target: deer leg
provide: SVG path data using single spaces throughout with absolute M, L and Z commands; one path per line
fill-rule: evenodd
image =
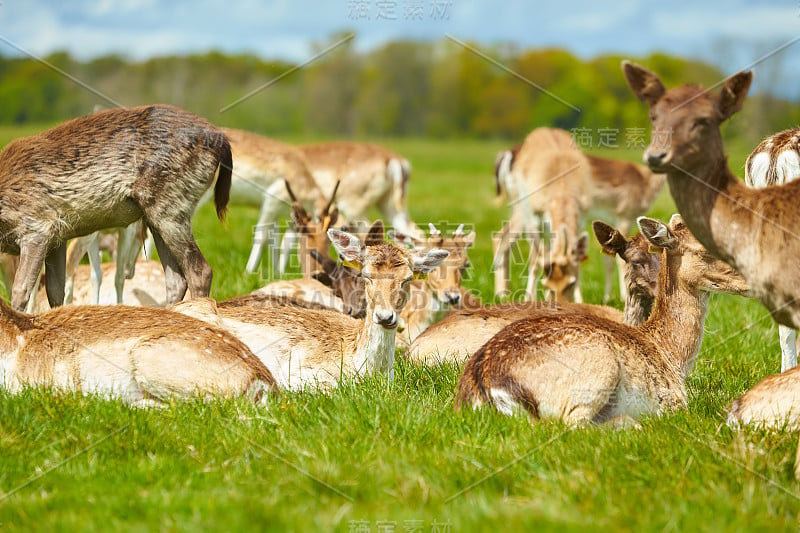
M 12 288 L 12 295 L 11 300 L 13 308 L 21 311 L 25 309 L 27 303 L 36 284 L 44 263 L 46 240 L 41 240 L 40 242 L 20 244 L 20 260 L 18 268 Z
M 575 284 L 573 291 L 573 302 L 576 303 L 582 304 L 583 302 L 582 293 L 580 285 L 579 279 L 578 279 Z
M 85 241 L 86 237 L 81 237 L 71 240 L 67 248 L 67 256 L 65 270 L 65 293 L 64 304 L 71 304 L 73 299 L 74 279 L 75 271 L 86 251 Z
M 790 327 L 779 325 L 778 327 L 782 358 L 781 367 L 781 373 L 792 368 L 797 365 L 797 339 L 796 330 Z
M 531 235 L 530 241 L 530 246 L 528 264 L 528 276 L 525 299 L 527 301 L 536 301 L 537 297 L 537 283 L 539 275 L 539 263 L 538 258 L 542 244 L 538 236 L 539 235 Z
M 49 306 L 53 308 L 63 305 L 66 268 L 66 251 L 67 243 L 64 242 L 47 254 L 45 258 L 46 284 L 45 283 Z
M 610 301 L 613 284 L 614 269 L 615 263 L 615 258 L 603 254 L 603 259 L 605 274 L 603 298 L 603 303 L 606 304 Z
M 158 231 L 151 229 L 155 245 L 165 272 L 166 286 L 166 302 L 168 306 L 182 300 L 186 293 L 188 286 L 187 282 L 179 266 L 177 261 L 163 240 Z
M 289 256 L 296 246 L 298 239 L 298 234 L 291 228 L 287 228 L 282 237 L 281 244 L 279 267 L 279 273 L 282 277 L 285 274 L 289 259 Z
M 494 250 L 494 259 L 492 267 L 494 271 L 494 293 L 495 297 L 500 298 L 508 296 L 508 288 L 509 268 L 508 264 L 510 252 L 512 244 L 511 231 L 511 223 L 509 222 L 496 234 L 492 238 Z
M 123 303 L 123 290 L 126 279 L 132 279 L 135 272 L 135 265 L 139 249 L 139 243 L 137 237 L 139 227 L 137 222 L 119 230 L 118 234 L 117 249 L 117 259 L 115 271 L 115 281 L 116 299 L 117 303 Z
M 274 222 L 282 203 L 280 197 L 270 193 L 269 188 L 264 195 L 259 215 L 258 221 L 254 230 L 254 236 L 253 247 L 246 268 L 246 273 L 253 273 L 257 270 L 261 257 L 264 245 L 267 245 L 270 258 L 270 264 L 271 272 L 275 273 L 275 268 L 278 263 L 278 257 L 276 257 L 278 249 L 275 242 L 277 233 L 274 227 Z M 281 188 L 285 187 L 281 181 Z
M 90 279 L 94 298 L 93 299 L 94 304 L 99 304 L 100 298 L 100 289 L 102 281 L 102 273 L 101 260 L 99 248 L 99 232 L 95 232 L 87 243 L 86 249 L 88 256 L 91 270 Z
M 148 232 L 147 236 L 144 240 L 144 242 L 142 247 L 143 255 L 145 259 L 151 259 L 153 255 L 154 245 L 154 239 L 151 233 Z

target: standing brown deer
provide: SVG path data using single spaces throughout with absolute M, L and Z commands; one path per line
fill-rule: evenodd
M 223 218 L 228 201 L 232 166 L 230 146 L 224 134 L 204 119 L 173 106 L 153 105 L 141 107 L 113 109 L 74 119 L 34 136 L 13 141 L 0 154 L 0 249 L 20 255 L 20 266 L 12 290 L 12 306 L 17 309 L 25 308 L 44 262 L 47 270 L 46 287 L 51 306 L 61 305 L 64 298 L 66 240 L 104 228 L 125 226 L 143 218 L 153 235 L 165 271 L 168 302 L 178 302 L 189 287 L 193 296 L 207 296 L 210 289 L 212 272 L 193 238 L 191 220 L 200 197 L 215 183 L 215 202 L 218 218 Z
M 646 322 L 635 327 L 583 313 L 552 314 L 521 320 L 506 327 L 479 349 L 468 361 L 460 378 L 456 395 L 456 407 L 491 405 L 505 414 L 528 413 L 533 419 L 556 418 L 574 425 L 615 421 L 624 422 L 649 413 L 658 414 L 686 406 L 685 381 L 701 345 L 709 292 L 745 293 L 746 283 L 730 266 L 709 254 L 691 234 L 676 214 L 668 225 L 640 216 L 638 223 L 641 231 L 652 245 L 662 250 L 657 294 L 652 313 Z
M 536 280 L 540 271 L 546 273 L 543 282 L 548 291 L 549 297 L 556 300 L 582 301 L 579 279 L 579 264 L 585 258 L 588 235 L 580 231 L 583 216 L 588 205 L 591 175 L 587 161 L 575 146 L 570 133 L 552 128 L 537 128 L 528 135 L 516 154 L 513 167 L 508 166 L 507 158 L 498 160 L 498 175 L 507 167 L 511 170 L 498 179 L 498 184 L 504 181 L 512 207 L 512 219 L 494 239 L 495 295 L 504 295 L 508 289 L 508 254 L 510 243 L 523 234 L 531 241 L 531 250 L 526 298 L 536 300 Z M 549 246 L 540 248 L 540 234 L 549 226 L 552 230 Z
M 747 158 L 745 166 L 745 184 L 752 188 L 762 188 L 767 186 L 780 185 L 800 177 L 800 127 L 775 134 L 763 140 Z M 782 353 L 781 372 L 785 371 L 797 365 L 797 336 L 794 328 L 779 324 L 779 339 Z
M 325 190 L 330 190 L 336 181 L 342 181 L 337 197 L 337 204 L 342 215 L 349 223 L 367 219 L 369 208 L 376 206 L 386 221 L 401 233 L 422 238 L 422 233 L 409 216 L 405 202 L 410 170 L 408 161 L 387 149 L 375 144 L 345 141 L 335 141 L 298 146 L 305 155 L 316 182 Z
M 271 256 L 270 264 L 273 270 L 278 263 L 277 237 L 272 225 L 278 221 L 282 213 L 287 213 L 291 201 L 284 184 L 290 183 L 300 202 L 305 206 L 319 211 L 325 205 L 325 197 L 311 173 L 305 156 L 297 147 L 253 133 L 241 130 L 225 128 L 224 133 L 230 140 L 234 163 L 231 191 L 231 203 L 238 205 L 250 205 L 260 208 L 253 245 L 246 267 L 248 274 L 257 270 L 265 243 Z M 280 273 L 284 270 L 284 258 L 281 259 Z
M 741 108 L 752 81 L 752 72 L 739 72 L 726 80 L 719 93 L 712 93 L 698 85 L 687 85 L 667 90 L 656 75 L 640 66 L 625 61 L 622 65 L 628 83 L 638 98 L 649 105 L 653 136 L 643 158 L 654 171 L 666 173 L 670 191 L 677 207 L 692 232 L 709 251 L 734 267 L 749 283 L 754 294 L 769 310 L 777 323 L 796 328 L 800 327 L 800 289 L 793 276 L 787 274 L 787 268 L 800 258 L 800 213 L 794 200 L 800 195 L 800 181 L 796 180 L 779 186 L 751 190 L 729 170 L 723 148 L 719 125 Z
M 618 229 L 625 235 L 629 232 L 637 217 L 646 213 L 662 189 L 666 178 L 665 174 L 656 174 L 646 167 L 626 161 L 606 158 L 585 154 L 591 170 L 591 186 L 589 192 L 589 215 L 595 218 L 613 221 Z M 514 197 L 518 186 L 512 173 L 517 155 L 522 146 L 521 144 L 499 153 L 495 163 L 495 180 L 498 197 L 506 191 L 507 197 Z M 508 229 L 502 229 L 503 233 L 507 232 L 512 238 L 501 242 L 501 246 L 497 251 L 498 257 L 503 258 L 508 255 L 508 247 L 513 245 L 513 237 L 524 235 L 519 204 L 512 204 L 512 213 Z M 605 279 L 603 302 L 608 302 L 611 296 L 614 259 L 607 255 L 604 259 Z M 619 279 L 620 297 L 624 302 L 627 297 L 624 279 L 624 263 L 618 256 L 617 261 Z M 505 268 L 504 272 L 499 273 L 501 281 L 496 287 L 496 292 L 507 290 L 501 280 L 508 278 L 508 260 L 499 263 Z M 567 132 L 563 132 L 561 137 L 565 142 Z

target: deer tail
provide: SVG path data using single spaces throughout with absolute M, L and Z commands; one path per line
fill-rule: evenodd
M 214 198 L 217 216 L 220 221 L 224 220 L 230 196 L 232 173 L 232 154 L 230 144 L 227 138 L 224 138 L 221 149 L 221 153 L 218 176 L 215 186 L 214 193 Z

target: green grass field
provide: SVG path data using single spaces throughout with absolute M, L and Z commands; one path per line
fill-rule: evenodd
M 454 413 L 453 393 L 460 369 L 453 366 L 426 368 L 399 362 L 394 382 L 377 377 L 347 382 L 331 393 L 285 393 L 265 411 L 238 401 L 177 402 L 162 410 L 136 410 L 118 402 L 31 390 L 15 398 L 0 391 L 0 525 L 6 530 L 283 530 L 402 531 L 618 529 L 655 530 L 797 530 L 800 490 L 792 475 L 797 434 L 730 431 L 723 421 L 730 401 L 768 374 L 780 370 L 777 329 L 760 303 L 717 295 L 711 301 L 703 348 L 689 379 L 689 409 L 669 416 L 645 419 L 640 431 L 619 432 L 599 427 L 571 431 L 559 423 L 530 424 L 525 418 L 505 418 L 491 411 Z M 410 211 L 415 222 L 473 223 L 479 239 L 471 252 L 472 270 L 465 284 L 490 298 L 491 232 L 499 229 L 508 209 L 494 204 L 492 161 L 505 143 L 473 141 L 387 140 L 385 144 L 410 158 L 414 167 L 409 192 Z M 243 274 L 257 211 L 232 206 L 227 224 L 220 225 L 207 204 L 197 216 L 194 232 L 214 271 L 213 295 L 221 299 L 262 285 L 262 276 Z M 595 242 L 582 279 L 586 301 L 599 303 L 602 291 L 602 262 Z M 667 220 L 674 208 L 665 190 L 650 215 Z M 731 168 L 740 169 L 748 148 L 740 145 L 731 155 Z M 17 135 L 19 130 L 0 129 L 0 144 Z M 514 271 L 514 288 L 525 287 L 520 265 Z M 638 150 L 604 153 L 638 160 Z

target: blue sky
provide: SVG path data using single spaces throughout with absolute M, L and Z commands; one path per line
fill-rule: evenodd
M 214 49 L 230 52 L 251 52 L 268 59 L 279 58 L 299 62 L 313 56 L 312 43 L 325 41 L 336 31 L 355 30 L 359 49 L 370 49 L 392 39 L 407 38 L 434 40 L 448 35 L 485 44 L 513 43 L 522 48 L 553 46 L 566 48 L 584 58 L 610 52 L 633 55 L 661 51 L 708 60 L 730 73 L 750 65 L 756 59 L 800 36 L 800 0 L 749 2 L 738 0 L 683 1 L 654 3 L 637 0 L 551 2 L 510 0 L 347 0 L 313 1 L 309 0 L 243 1 L 190 0 L 163 1 L 151 0 L 0 0 L 0 37 L 36 55 L 64 49 L 83 60 L 112 52 L 136 59 Z M 768 78 L 785 95 L 800 99 L 800 41 L 755 66 L 756 80 Z M 0 41 L 0 54 L 17 56 L 21 52 Z

